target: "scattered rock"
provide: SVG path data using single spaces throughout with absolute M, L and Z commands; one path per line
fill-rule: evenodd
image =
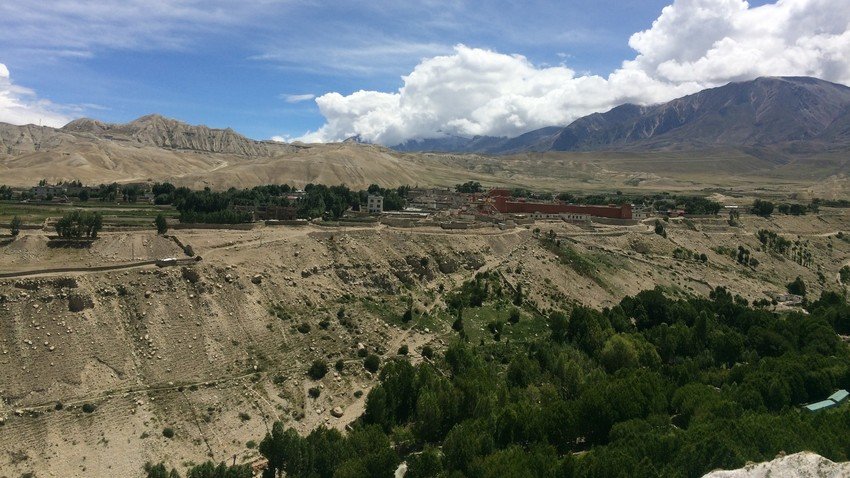
M 195 269 L 187 267 L 183 267 L 181 271 L 183 279 L 188 281 L 193 284 L 198 282 L 200 279 L 200 275 Z
M 74 312 L 80 312 L 86 309 L 95 307 L 91 298 L 78 294 L 73 294 L 68 297 L 69 311 Z

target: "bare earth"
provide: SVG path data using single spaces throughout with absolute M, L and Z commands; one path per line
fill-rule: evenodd
M 448 292 L 482 270 L 498 270 L 512 285 L 520 285 L 543 308 L 551 308 L 559 297 L 593 306 L 611 306 L 627 295 L 659 284 L 671 291 L 706 293 L 719 284 L 753 301 L 784 290 L 784 285 L 800 275 L 817 295 L 823 287 L 837 288 L 837 270 L 850 260 L 850 244 L 834 235 L 850 229 L 847 210 L 826 208 L 818 215 L 764 219 L 744 215 L 741 228 L 730 228 L 723 219 L 670 221 L 667 240 L 653 233 L 649 225 L 580 227 L 560 222 L 536 223 L 544 233 L 551 229 L 596 267 L 593 273 L 582 275 L 559 263 L 525 227 L 503 231 L 493 228 L 450 232 L 435 228 L 394 229 L 385 226 L 354 228 L 308 226 L 299 228 L 261 227 L 251 231 L 185 230 L 175 234 L 204 258 L 198 265 L 160 269 L 150 265 L 109 272 L 86 272 L 88 267 L 180 255 L 180 249 L 171 241 L 150 232 L 107 232 L 89 249 L 49 249 L 44 231 L 25 231 L 13 243 L 0 247 L 0 272 L 18 272 L 21 276 L 0 281 L 0 476 L 15 476 L 38 469 L 38 476 L 140 476 L 144 462 L 164 460 L 172 467 L 208 459 L 250 462 L 258 454 L 245 443 L 258 440 L 278 418 L 304 432 L 322 424 L 342 428 L 362 413 L 365 394 L 376 380 L 365 371 L 356 352 L 360 344 L 391 359 L 402 344 L 409 345 L 412 360 L 420 360 L 421 346 L 429 342 L 439 350 L 450 335 L 450 321 L 442 314 L 441 284 Z M 757 250 L 756 230 L 766 227 L 807 243 L 816 265 L 808 268 L 764 252 L 752 252 L 761 264 L 754 271 L 713 250 L 721 246 Z M 410 328 L 391 318 L 400 317 L 410 295 L 418 312 L 431 312 Z M 332 371 L 316 383 L 304 375 L 312 360 L 326 358 Z M 708 264 L 672 259 L 676 246 L 707 253 Z M 27 271 L 72 266 L 81 269 L 72 273 L 31 275 Z M 308 389 L 316 386 L 322 389 L 319 399 L 308 398 Z M 331 366 L 340 358 L 346 365 L 339 375 Z M 170 441 L 161 435 L 166 426 L 176 430 Z M 341 308 L 351 321 L 345 325 L 336 316 Z M 82 312 L 69 311 L 73 301 L 84 304 Z M 330 415 L 334 406 L 344 409 L 341 419 Z M 95 404 L 94 413 L 84 413 L 82 404 Z M 296 330 L 303 323 L 311 325 L 307 334 Z

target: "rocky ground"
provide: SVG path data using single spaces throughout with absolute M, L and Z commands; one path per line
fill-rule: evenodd
M 147 266 L 115 271 L 25 275 L 0 281 L 0 476 L 16 477 L 35 470 L 37 476 L 140 476 L 144 462 L 164 460 L 175 467 L 208 459 L 250 461 L 258 455 L 253 446 L 277 418 L 305 432 L 321 424 L 343 428 L 362 412 L 365 395 L 376 379 L 363 368 L 361 350 L 390 359 L 406 344 L 412 360 L 420 360 L 421 347 L 427 343 L 439 349 L 452 334 L 441 298 L 480 271 L 497 271 L 510 287 L 520 286 L 542 312 L 576 302 L 598 307 L 613 305 L 625 295 L 661 284 L 673 293 L 704 293 L 721 284 L 751 300 L 768 297 L 764 292 L 779 292 L 798 275 L 805 279 L 814 295 L 824 288 L 840 288 L 836 273 L 850 258 L 850 244 L 836 234 L 850 228 L 850 217 L 842 210 L 828 210 L 817 216 L 742 219 L 742 227 L 729 227 L 723 219 L 668 222 L 666 239 L 654 233 L 652 225 L 580 227 L 557 221 L 503 231 L 493 228 L 450 232 L 439 229 L 264 227 L 249 231 L 177 230 L 179 241 L 190 245 L 203 260 L 192 265 L 164 268 Z M 57 265 L 93 266 L 182 255 L 175 242 L 148 232 L 106 232 L 90 249 L 53 249 L 40 231 L 25 231 L 14 243 L 0 248 L 0 270 L 22 272 Z M 766 227 L 801 241 L 813 256 L 808 267 L 757 249 L 756 230 Z M 550 230 L 575 253 L 583 267 L 566 266 L 538 240 Z M 740 265 L 718 249 L 746 246 L 760 262 L 755 269 Z M 314 382 L 304 374 L 315 359 L 327 360 L 329 373 Z M 674 259 L 676 247 L 707 254 L 708 262 Z M 410 302 L 418 318 L 407 326 L 399 320 Z M 175 431 L 172 439 L 162 435 L 167 427 Z M 342 371 L 333 367 L 341 359 Z
M 835 463 L 814 453 L 804 452 L 785 456 L 781 456 L 772 461 L 758 464 L 751 464 L 737 470 L 715 471 L 708 474 L 703 478 L 796 478 L 800 477 L 811 478 L 840 478 L 850 476 L 850 463 Z

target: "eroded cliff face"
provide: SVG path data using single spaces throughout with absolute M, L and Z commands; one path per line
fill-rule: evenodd
M 125 124 L 109 124 L 87 118 L 76 120 L 63 127 L 60 131 L 91 135 L 102 139 L 135 142 L 142 145 L 171 149 L 191 150 L 202 152 L 231 154 L 251 157 L 260 156 L 269 156 L 293 150 L 291 146 L 280 143 L 259 142 L 245 137 L 230 129 L 216 129 L 201 125 L 191 125 L 158 115 L 147 115 Z

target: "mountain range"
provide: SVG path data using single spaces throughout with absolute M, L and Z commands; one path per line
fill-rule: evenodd
M 723 147 L 746 148 L 787 153 L 821 151 L 847 148 L 850 143 L 850 88 L 810 77 L 764 77 L 751 81 L 732 83 L 653 106 L 625 104 L 604 113 L 591 114 L 562 127 L 546 127 L 512 138 L 480 136 L 468 138 L 454 136 L 410 141 L 393 148 L 400 151 L 460 152 L 494 154 L 559 151 L 649 151 L 692 150 Z
M 87 184 L 135 181 L 167 181 L 193 187 L 229 188 L 282 182 L 300 186 L 310 183 L 347 184 L 352 187 L 415 185 L 450 186 L 470 179 L 493 185 L 555 189 L 611 186 L 664 188 L 687 187 L 695 176 L 720 188 L 738 180 L 761 182 L 766 177 L 828 185 L 831 191 L 843 191 L 850 168 L 850 88 L 812 78 L 760 78 L 753 81 L 729 84 L 655 106 L 623 105 L 609 111 L 583 117 L 566 126 L 545 127 L 513 138 L 475 137 L 447 137 L 409 142 L 394 149 L 362 143 L 356 137 L 341 143 L 318 144 L 286 143 L 252 140 L 232 130 L 190 124 L 158 115 L 147 115 L 125 124 L 111 124 L 91 119 L 78 119 L 60 128 L 0 123 L 0 184 L 26 187 L 46 178 L 50 182 L 79 180 Z

